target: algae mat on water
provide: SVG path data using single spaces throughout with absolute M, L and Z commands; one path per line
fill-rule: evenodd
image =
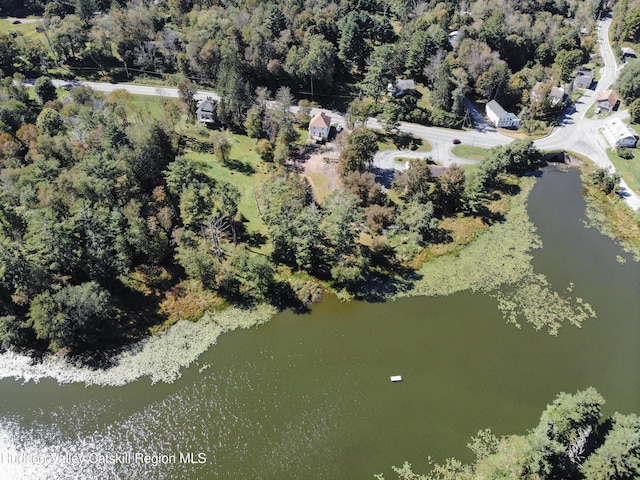
M 556 334 L 564 321 L 579 326 L 585 319 L 596 316 L 590 305 L 570 296 L 571 286 L 564 292 L 556 292 L 543 275 L 533 271 L 531 251 L 543 246 L 527 213 L 527 199 L 535 183 L 534 178 L 522 178 L 521 192 L 511 199 L 511 206 L 504 222 L 495 224 L 455 256 L 444 256 L 427 263 L 417 272 L 417 276 L 410 288 L 388 297 L 413 296 L 443 296 L 466 290 L 488 294 L 496 299 L 506 321 L 519 325 L 521 321 L 531 322 L 537 330 L 545 328 L 552 334 Z M 105 370 L 94 370 L 69 364 L 63 358 L 48 356 L 40 363 L 34 365 L 29 356 L 9 352 L 1 356 L 0 378 L 13 377 L 36 381 L 50 376 L 62 383 L 79 381 L 88 384 L 123 385 L 144 376 L 150 377 L 152 382 L 171 382 L 180 377 L 181 370 L 193 362 L 216 341 L 220 334 L 239 328 L 247 328 L 267 321 L 278 312 L 273 306 L 261 305 L 253 310 L 233 308 L 207 315 L 197 323 L 181 321 L 164 333 L 150 337 L 114 358 L 114 366 Z
M 519 326 L 521 321 L 529 322 L 538 330 L 545 328 L 554 336 L 564 321 L 579 327 L 585 319 L 595 317 L 595 313 L 589 304 L 581 299 L 570 297 L 571 285 L 563 292 L 555 291 L 544 275 L 533 271 L 531 250 L 542 248 L 542 243 L 527 213 L 527 200 L 536 180 L 531 177 L 523 177 L 521 181 L 521 191 L 511 199 L 511 205 L 504 221 L 491 227 L 456 256 L 444 256 L 427 263 L 418 271 L 419 277 L 409 291 L 401 292 L 397 296 L 423 295 L 428 296 L 447 295 L 466 290 L 489 294 L 498 300 L 498 306 L 506 321 Z

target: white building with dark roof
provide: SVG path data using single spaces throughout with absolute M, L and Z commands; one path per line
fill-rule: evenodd
M 516 128 L 519 126 L 520 120 L 515 114 L 508 112 L 495 100 L 490 100 L 485 107 L 485 112 L 491 123 L 498 128 Z

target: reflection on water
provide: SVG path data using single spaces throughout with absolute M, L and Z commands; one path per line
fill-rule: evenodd
M 410 298 L 381 304 L 341 303 L 329 296 L 308 315 L 285 313 L 256 329 L 227 334 L 195 364 L 191 365 L 175 383 L 151 385 L 146 379 L 121 387 L 85 387 L 80 384 L 59 385 L 52 381 L 22 385 L 11 380 L 0 381 L 2 422 L 0 429 L 0 479 L 90 478 L 343 479 L 369 478 L 409 459 L 418 471 L 426 469 L 428 454 L 439 460 L 451 455 L 470 460 L 465 444 L 479 429 L 489 426 L 498 434 L 521 433 L 536 424 L 543 408 L 559 392 L 594 386 L 607 398 L 606 413 L 636 411 L 640 400 L 640 329 L 638 325 L 640 270 L 637 263 L 615 261 L 622 253 L 612 241 L 581 225 L 584 210 L 576 171 L 567 175 L 548 169 L 531 196 L 531 214 L 545 247 L 535 253 L 534 266 L 559 290 L 574 282 L 574 295 L 590 302 L 599 317 L 587 320 L 580 329 L 565 325 L 556 338 L 535 331 L 526 323 L 520 330 L 504 323 L 493 297 L 464 293 L 442 298 Z M 403 383 L 390 383 L 390 374 L 403 376 Z M 205 458 L 205 464 L 185 463 Z M 137 462 L 135 454 L 147 454 Z

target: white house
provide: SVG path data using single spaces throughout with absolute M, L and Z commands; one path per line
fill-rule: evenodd
M 217 118 L 216 113 L 217 101 L 209 97 L 208 98 L 201 100 L 198 104 L 196 115 L 199 122 L 207 124 L 211 124 L 215 123 Z
M 485 112 L 490 121 L 497 127 L 504 128 L 516 128 L 519 126 L 520 120 L 515 114 L 507 112 L 499 103 L 494 100 L 490 100 L 485 107 Z
M 312 118 L 309 124 L 309 135 L 312 140 L 323 141 L 328 139 L 331 126 L 331 118 L 323 112 L 320 112 Z
M 601 130 L 603 135 L 612 148 L 624 147 L 631 148 L 635 147 L 639 138 L 638 134 L 632 129 L 625 125 L 623 121 L 618 118 L 614 118 L 607 121 Z

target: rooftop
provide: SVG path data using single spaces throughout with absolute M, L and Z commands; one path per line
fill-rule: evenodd
M 397 90 L 403 91 L 410 90 L 415 90 L 416 87 L 413 79 L 404 79 L 400 80 L 397 80 L 396 85 L 395 85 Z
M 632 136 L 638 139 L 638 134 L 633 130 L 626 125 L 621 119 L 617 118 L 613 118 L 604 123 L 605 134 L 611 135 L 616 141 L 625 138 Z
M 202 100 L 198 103 L 198 110 L 202 112 L 212 112 L 216 111 L 217 101 L 210 97 L 207 98 Z
M 618 103 L 619 99 L 617 95 L 613 90 L 609 89 L 610 90 L 604 90 L 600 95 L 597 100 L 598 102 L 603 101 L 609 101 L 610 104 L 616 106 L 614 105 Z
M 309 124 L 309 127 L 315 127 L 330 128 L 331 122 L 331 118 L 323 112 L 320 112 L 312 118 Z
M 486 108 L 488 108 L 492 110 L 497 116 L 501 117 L 509 115 L 509 114 L 497 101 L 493 100 L 491 100 L 486 104 Z

